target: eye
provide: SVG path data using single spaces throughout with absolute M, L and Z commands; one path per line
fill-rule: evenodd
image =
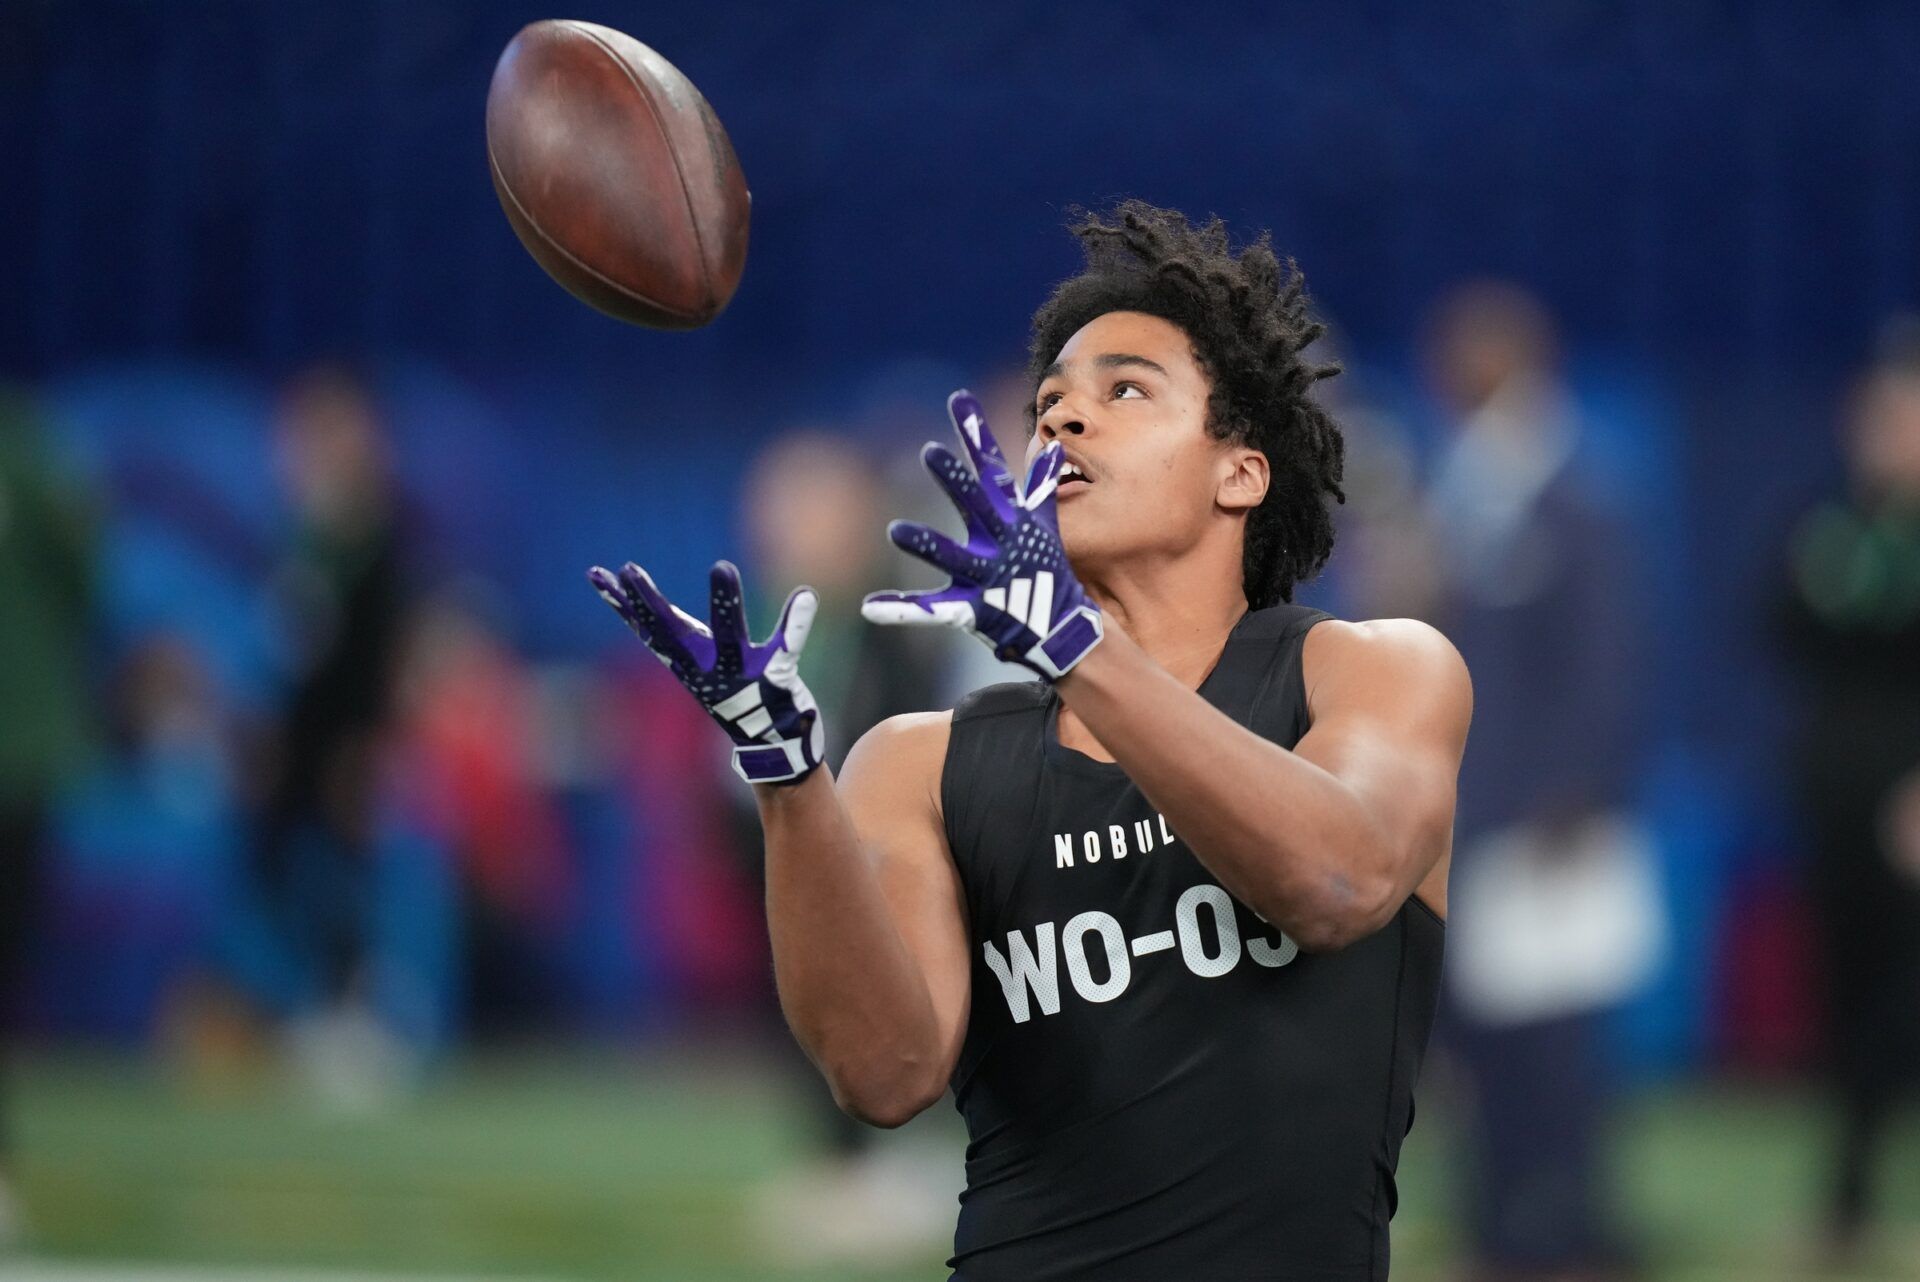
M 1035 411 L 1036 415 L 1044 415 L 1060 398 L 1060 392 L 1049 392 L 1040 396 L 1036 402 Z
M 1122 381 L 1115 384 L 1113 390 L 1113 396 L 1118 399 L 1123 391 L 1131 391 L 1143 398 L 1146 394 L 1145 389 L 1138 384 L 1128 381 Z

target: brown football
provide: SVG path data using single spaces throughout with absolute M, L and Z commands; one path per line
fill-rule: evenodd
M 739 282 L 746 254 L 750 205 L 746 183 L 727 134 L 706 100 L 683 74 L 651 48 L 618 31 L 577 20 L 545 20 L 528 25 L 508 44 L 494 71 L 485 112 L 489 159 L 495 190 L 517 235 L 544 269 L 578 298 L 621 320 L 660 329 L 689 329 L 709 323 L 725 308 Z

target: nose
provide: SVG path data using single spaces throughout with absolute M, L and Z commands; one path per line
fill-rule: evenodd
M 1087 431 L 1084 421 L 1071 411 L 1063 408 L 1064 403 L 1057 404 L 1038 420 L 1037 429 L 1044 441 L 1050 442 L 1064 435 L 1078 437 Z

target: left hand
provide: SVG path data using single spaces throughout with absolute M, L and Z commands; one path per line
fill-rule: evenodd
M 964 546 L 925 525 L 897 520 L 889 526 L 889 537 L 900 548 L 950 575 L 947 586 L 933 591 L 873 593 L 864 600 L 862 616 L 876 624 L 951 625 L 983 641 L 1000 659 L 1020 663 L 1051 682 L 1068 673 L 1103 637 L 1102 612 L 1087 597 L 1069 565 L 1058 531 L 1055 496 L 1063 452 L 1058 441 L 1047 444 L 1029 466 L 1024 493 L 1016 491 L 1005 459 L 986 424 L 978 401 L 964 390 L 949 397 L 948 410 L 971 465 L 935 442 L 924 446 L 922 460 L 964 516 L 968 539 Z
M 710 574 L 710 625 L 673 606 L 644 569 L 629 561 L 617 576 L 598 565 L 588 572 L 589 582 L 734 741 L 733 768 L 748 783 L 795 784 L 819 766 L 824 756 L 824 735 L 815 701 L 798 672 L 798 662 L 818 606 L 814 590 L 801 586 L 790 595 L 772 634 L 764 643 L 753 643 L 747 631 L 739 571 L 728 561 L 715 563 Z

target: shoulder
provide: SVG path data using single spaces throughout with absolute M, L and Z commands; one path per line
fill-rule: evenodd
M 1302 673 L 1310 708 L 1318 710 L 1356 702 L 1412 702 L 1430 711 L 1457 716 L 1463 727 L 1472 710 L 1472 687 L 1466 664 L 1454 645 L 1433 626 L 1411 618 L 1350 622 L 1328 618 L 1313 625 L 1303 646 Z
M 847 756 L 838 781 L 849 806 L 891 809 L 918 809 L 922 804 L 938 812 L 939 785 L 954 715 L 952 711 L 903 713 L 882 720 L 860 737 Z
M 849 755 L 848 764 L 851 769 L 856 758 L 874 758 L 875 762 L 903 758 L 914 760 L 932 755 L 936 760 L 945 752 L 955 714 L 952 710 L 898 714 L 881 720 L 859 738 Z
M 1457 665 L 1464 673 L 1464 662 L 1451 642 L 1438 629 L 1423 621 L 1407 618 L 1349 621 L 1328 617 L 1314 623 L 1306 644 L 1309 652 L 1317 651 L 1326 656 L 1361 660 L 1431 662 L 1444 665 Z

